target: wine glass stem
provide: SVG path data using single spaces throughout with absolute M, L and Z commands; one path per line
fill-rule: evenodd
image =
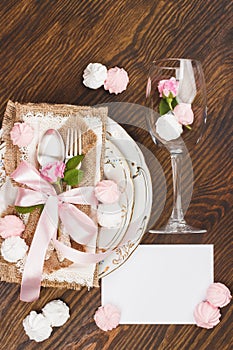
M 182 153 L 171 153 L 172 175 L 173 173 L 173 208 L 172 213 L 170 219 L 170 221 L 175 222 L 180 222 L 184 220 L 184 216 L 182 208 L 181 189 L 181 171 L 183 155 Z

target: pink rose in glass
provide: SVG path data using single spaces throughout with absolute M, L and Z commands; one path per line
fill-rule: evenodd
M 230 303 L 232 297 L 230 291 L 224 284 L 220 283 L 212 283 L 207 290 L 207 293 L 206 298 L 209 303 L 216 307 L 223 307 Z
M 64 176 L 65 165 L 62 161 L 59 161 L 55 162 L 49 163 L 43 167 L 42 168 L 40 171 L 41 172 L 41 176 L 47 181 L 51 183 L 53 183 L 57 182 L 59 178 L 63 178 Z
M 208 302 L 207 301 L 203 301 L 196 306 L 194 313 L 194 318 L 196 322 L 197 326 L 208 329 L 210 329 L 217 325 L 220 321 L 221 314 L 218 308 L 212 305 Z
M 129 80 L 128 73 L 122 68 L 116 67 L 108 70 L 107 75 L 107 77 L 104 83 L 104 88 L 105 90 L 109 90 L 110 93 L 114 93 L 117 94 L 122 92 L 127 89 L 126 88 L 129 82 Z
M 179 82 L 173 77 L 172 77 L 168 80 L 161 80 L 158 85 L 158 89 L 160 94 L 160 97 L 171 97 L 173 98 L 177 96 L 178 88 L 178 86 Z M 168 96 L 171 95 L 173 96 Z
M 120 319 L 120 313 L 119 309 L 115 306 L 110 304 L 106 304 L 105 306 L 99 307 L 94 316 L 94 320 L 95 320 L 97 326 L 101 329 L 105 331 L 112 330 L 112 329 L 117 327 L 119 323 Z
M 0 218 L 0 236 L 5 239 L 6 238 L 14 236 L 20 236 L 23 231 L 25 230 L 25 226 L 22 220 L 18 217 L 14 215 L 7 215 L 3 218 Z
M 176 105 L 173 111 L 174 114 L 177 120 L 180 124 L 187 125 L 192 124 L 194 119 L 194 114 L 191 107 L 191 104 L 183 103 L 179 103 L 181 104 Z
M 17 145 L 19 147 L 23 147 L 28 146 L 31 142 L 34 136 L 34 130 L 29 124 L 25 123 L 21 123 L 17 122 L 18 123 L 15 123 L 11 131 L 10 132 L 10 136 L 13 143 L 13 145 Z

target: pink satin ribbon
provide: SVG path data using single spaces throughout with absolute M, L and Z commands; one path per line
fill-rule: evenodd
M 96 206 L 97 201 L 94 195 L 94 187 L 83 187 L 72 189 L 66 192 L 57 195 L 53 186 L 42 178 L 37 169 L 27 162 L 22 161 L 15 171 L 11 174 L 11 178 L 21 184 L 25 185 L 30 188 L 19 188 L 17 197 L 15 203 L 16 206 L 32 206 L 40 204 L 45 204 L 39 219 L 29 251 L 24 268 L 21 285 L 20 300 L 30 302 L 39 298 L 43 268 L 46 252 L 50 241 L 53 240 L 54 246 L 61 252 L 64 257 L 75 263 L 82 264 L 93 264 L 102 260 L 111 253 L 109 251 L 102 253 L 91 253 L 81 252 L 65 245 L 61 242 L 57 240 L 57 233 L 59 217 L 65 228 L 73 240 L 81 244 L 87 244 L 93 236 L 97 235 L 98 230 L 97 226 L 91 218 L 72 204 L 86 204 Z

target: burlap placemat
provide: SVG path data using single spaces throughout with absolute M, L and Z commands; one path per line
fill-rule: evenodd
M 86 123 L 85 118 L 100 118 L 102 123 L 102 146 L 100 156 L 100 176 L 102 179 L 105 148 L 105 129 L 107 114 L 107 108 L 97 108 L 68 105 L 53 105 L 44 103 L 38 104 L 29 103 L 25 104 L 9 101 L 5 113 L 3 121 L 3 139 L 6 143 L 6 151 L 4 159 L 6 174 L 9 175 L 14 171 L 25 156 L 24 151 L 13 145 L 10 136 L 10 132 L 15 122 L 27 121 L 31 118 L 37 118 L 39 124 L 46 128 L 45 123 L 45 116 L 49 116 L 52 118 L 66 118 L 58 129 L 64 141 L 66 140 L 67 129 L 76 127 L 80 129 L 82 133 L 82 152 L 85 156 L 82 166 L 85 175 L 83 180 L 80 185 L 83 186 L 89 186 L 94 185 L 96 176 L 97 166 L 96 162 L 97 142 L 97 137 L 94 131 Z M 7 263 L 1 256 L 0 261 L 0 277 L 2 281 L 20 283 L 21 279 L 21 275 L 15 265 L 16 264 Z M 40 209 L 35 209 L 29 216 L 25 230 L 22 236 L 30 247 L 40 214 Z M 63 262 L 59 261 L 56 251 L 51 251 L 49 259 L 44 262 L 44 273 L 50 273 L 60 268 L 69 266 L 72 263 L 66 259 Z M 81 286 L 75 283 L 42 280 L 42 286 L 76 289 L 80 290 Z M 32 151 L 33 155 L 27 155 L 26 159 L 38 168 L 38 163 L 35 154 L 37 153 Z M 85 251 L 85 247 L 71 240 L 72 247 L 81 251 Z M 90 206 L 83 206 L 79 205 L 78 208 L 91 216 Z M 97 266 L 93 278 L 93 286 L 98 286 L 98 272 Z M 14 208 L 10 207 L 3 215 L 12 214 L 16 214 Z

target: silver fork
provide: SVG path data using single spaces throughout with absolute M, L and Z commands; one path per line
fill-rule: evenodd
M 67 161 L 73 157 L 82 154 L 82 145 L 81 132 L 79 129 L 77 132 L 77 129 L 69 128 L 67 131 L 66 145 L 65 150 L 65 157 L 66 161 Z M 81 166 L 81 162 L 78 167 L 78 170 Z
M 82 152 L 82 146 L 81 131 L 76 129 L 70 128 L 67 131 L 66 141 L 65 148 L 65 160 L 66 162 L 73 157 L 81 154 Z M 59 235 L 58 240 L 70 247 L 71 243 L 69 233 L 65 231 L 64 226 L 63 228 L 61 224 L 59 231 Z M 64 261 L 64 258 L 62 254 L 57 249 L 57 255 L 60 262 Z M 65 190 L 70 190 L 71 186 L 67 185 Z M 81 162 L 78 167 L 78 170 L 81 166 Z
M 66 162 L 73 157 L 82 154 L 82 145 L 81 132 L 79 129 L 77 132 L 77 129 L 69 128 L 67 131 L 66 143 L 65 148 L 65 158 Z M 80 162 L 77 168 L 78 169 L 80 169 L 81 165 L 81 162 Z M 67 190 L 71 190 L 71 186 L 67 186 Z

